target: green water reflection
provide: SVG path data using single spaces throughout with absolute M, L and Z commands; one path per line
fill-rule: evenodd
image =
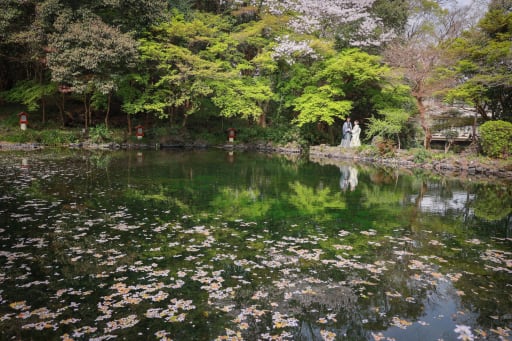
M 358 165 L 324 166 L 299 159 L 263 154 L 207 150 L 201 151 L 144 151 L 98 152 L 74 151 L 0 154 L 0 339 L 69 340 L 139 339 L 166 340 L 455 340 L 463 339 L 510 340 L 512 331 L 512 190 L 509 183 L 488 184 L 433 178 Z

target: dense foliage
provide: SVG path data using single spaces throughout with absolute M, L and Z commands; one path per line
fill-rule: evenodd
M 448 98 L 463 100 L 474 105 L 480 115 L 486 119 L 499 119 L 512 122 L 512 0 L 490 2 L 489 10 L 475 28 L 466 32 L 456 40 L 453 49 L 457 58 L 453 75 L 459 82 L 448 94 Z
M 368 138 L 376 135 L 395 140 L 399 147 L 402 140 L 414 141 L 414 130 L 408 126 L 413 115 L 419 114 L 427 148 L 430 131 L 423 100 L 442 92 L 447 100 L 462 100 L 473 105 L 488 119 L 512 120 L 510 67 L 512 15 L 506 1 L 492 1 L 486 14 L 474 28 L 467 28 L 468 17 L 458 9 L 440 7 L 445 1 L 422 0 L 400 1 L 371 0 L 209 1 L 122 1 L 91 0 L 79 2 L 64 0 L 24 1 L 4 0 L 0 17 L 0 103 L 15 103 L 42 122 L 59 122 L 61 126 L 90 127 L 103 124 L 107 130 L 110 124 L 129 128 L 139 123 L 152 126 L 210 126 L 213 121 L 217 130 L 226 123 L 241 126 L 280 127 L 280 135 L 299 132 L 305 143 L 336 142 L 343 118 L 349 116 L 362 121 L 363 133 Z M 436 72 L 444 67 L 442 75 Z
M 482 148 L 485 154 L 492 157 L 500 157 L 505 158 L 512 154 L 512 123 L 498 120 L 496 121 L 489 121 L 481 125 L 480 130 Z

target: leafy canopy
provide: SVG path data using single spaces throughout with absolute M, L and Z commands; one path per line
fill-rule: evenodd
M 337 54 L 314 68 L 315 72 L 310 79 L 310 83 L 305 86 L 303 93 L 290 102 L 298 114 L 294 121 L 299 126 L 309 123 L 321 122 L 331 125 L 338 119 L 342 119 L 349 115 L 357 102 L 362 101 L 373 91 L 380 91 L 385 82 L 385 76 L 388 72 L 388 68 L 382 65 L 378 56 L 371 55 L 358 49 L 348 49 Z M 299 84 L 303 85 L 307 80 L 303 77 Z

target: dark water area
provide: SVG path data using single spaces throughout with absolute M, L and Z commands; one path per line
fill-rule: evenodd
M 96 152 L 70 151 L 0 152 L 0 340 L 437 340 L 512 340 L 512 190 L 510 182 L 487 183 L 428 176 L 355 164 L 325 165 L 278 155 L 212 150 L 190 151 L 177 150 Z

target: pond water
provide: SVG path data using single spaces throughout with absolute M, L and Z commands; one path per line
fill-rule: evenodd
M 0 152 L 0 340 L 140 340 L 512 340 L 512 188 L 506 183 L 462 182 L 353 164 L 325 165 L 274 155 L 216 150 L 188 151 L 183 150 L 98 152 L 68 151 Z

